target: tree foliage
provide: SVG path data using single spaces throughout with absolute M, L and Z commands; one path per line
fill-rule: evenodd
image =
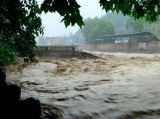
M 133 16 L 136 19 L 144 18 L 145 20 L 150 21 L 152 22 L 157 20 L 159 15 L 160 15 L 160 1 L 158 0 L 100 0 L 100 4 L 102 7 L 107 12 L 111 10 L 113 12 L 117 12 L 117 13 L 121 12 L 125 15 Z
M 12 51 L 7 45 L 1 44 L 0 45 L 0 63 L 6 64 L 15 63 L 16 59 L 16 55 L 15 52 Z
M 1 0 L 0 3 L 0 42 L 2 46 L 2 44 L 11 50 L 10 52 L 12 53 L 13 52 L 19 56 L 28 57 L 31 59 L 33 58 L 33 51 L 36 46 L 35 37 L 41 33 L 42 33 L 41 20 L 40 15 L 41 11 L 36 1 L 37 0 Z M 11 58 L 11 60 L 13 59 L 12 57 L 8 57 L 8 55 L 4 55 L 0 55 L 0 59 L 3 59 L 4 64 L 6 58 Z M 4 48 L 0 50 L 0 53 L 2 54 L 4 53 L 3 50 L 8 52 L 8 50 L 5 50 Z
M 114 34 L 114 29 L 112 23 L 110 21 L 95 17 L 96 18 L 91 19 L 93 18 L 89 18 L 85 20 L 84 19 L 85 26 L 81 29 L 83 30 L 81 30 L 87 42 L 91 42 L 95 39 L 103 35 L 109 35 Z
M 147 31 L 147 28 L 148 24 L 143 20 L 136 20 L 130 17 L 130 19 L 129 17 L 127 21 L 126 22 L 126 28 L 127 28 L 129 32 L 134 32 L 132 33 L 138 32 L 142 32 Z
M 158 0 L 99 0 L 100 5 L 106 12 L 110 11 L 119 13 L 120 12 L 124 15 L 128 15 L 133 17 L 136 19 L 144 18 L 145 20 L 150 21 L 155 21 L 157 20 L 159 15 L 160 15 L 160 1 Z M 83 19 L 80 14 L 79 10 L 80 6 L 77 2 L 76 0 L 44 0 L 44 1 L 41 6 L 41 9 L 46 12 L 57 12 L 63 17 L 62 22 L 63 20 L 66 26 L 71 25 L 77 24 L 76 23 L 80 26 L 81 26 L 85 23 L 83 23 Z
M 40 13 L 41 15 L 42 11 L 47 12 L 57 12 L 63 17 L 62 20 L 65 24 L 66 26 L 78 24 L 81 28 L 84 24 L 83 19 L 81 15 L 79 10 L 80 6 L 77 2 L 76 0 L 44 0 L 44 1 L 41 6 L 38 5 L 36 0 L 1 0 L 0 3 L 0 41 L 1 45 L 3 44 L 9 48 L 10 48 L 11 52 L 15 52 L 16 55 L 28 57 L 31 59 L 33 58 L 33 51 L 36 47 L 35 42 L 35 37 L 40 34 L 43 30 L 41 22 Z M 137 19 L 143 18 L 146 20 L 151 21 L 155 21 L 157 20 L 159 15 L 160 15 L 160 1 L 158 0 L 100 0 L 99 2 L 102 8 L 106 10 L 106 12 L 110 11 L 119 13 L 120 12 L 125 15 L 129 15 L 132 16 Z M 3 55 L 4 57 L 1 56 L 0 55 L 0 59 L 4 59 L 6 58 L 3 58 L 8 55 Z M 0 51 L 0 53 L 4 53 L 2 52 Z
M 79 12 L 80 5 L 75 1 L 77 0 L 44 0 L 44 1 L 41 6 L 41 9 L 45 12 L 57 12 L 62 16 L 63 16 L 62 22 L 63 20 L 66 26 L 69 26 L 70 24 L 73 25 L 77 23 L 80 27 L 83 25 L 84 25 L 82 16 L 80 14 L 80 10 Z
M 126 27 L 127 31 L 131 33 L 140 32 L 150 32 L 157 36 L 159 39 L 160 37 L 159 33 L 160 31 L 160 19 L 159 17 L 157 21 L 153 23 L 149 23 L 144 20 L 145 19 L 137 20 L 136 20 L 131 17 L 129 17 L 126 22 Z

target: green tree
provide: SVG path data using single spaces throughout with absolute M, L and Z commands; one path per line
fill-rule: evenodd
M 100 5 L 101 5 L 103 9 L 105 9 L 106 12 L 110 11 L 119 13 L 120 11 L 123 15 L 127 15 L 131 16 L 136 19 L 144 18 L 146 21 L 150 21 L 152 22 L 158 20 L 158 16 L 160 15 L 160 1 L 158 0 L 100 0 Z
M 160 16 L 157 21 L 149 24 L 149 23 L 146 22 L 145 24 L 147 24 L 148 28 L 147 26 L 147 30 L 155 35 L 160 39 Z
M 12 61 L 14 58 L 8 55 L 2 54 L 6 52 L 5 51 L 9 52 L 9 50 L 5 50 L 5 48 L 9 48 L 12 56 L 12 53 L 23 57 L 28 57 L 31 59 L 33 59 L 34 54 L 33 52 L 36 46 L 35 37 L 41 33 L 42 33 L 41 20 L 40 16 L 41 12 L 41 11 L 36 1 L 37 0 L 1 0 L 0 3 L 0 44 L 5 46 L 7 47 L 1 48 L 0 53 L 1 54 L 0 56 L 1 62 L 6 63 L 5 59 L 11 59 L 7 61 Z
M 126 22 L 129 17 L 127 16 L 122 15 L 122 13 L 117 14 L 117 13 L 108 12 L 106 15 L 102 16 L 103 19 L 107 19 L 107 20 L 111 21 L 111 22 L 113 25 L 115 30 L 115 34 L 124 34 L 126 31 L 126 27 L 125 26 Z
M 149 25 L 143 20 L 136 20 L 131 17 L 127 19 L 126 24 L 126 29 L 128 29 L 128 32 L 134 32 L 132 33 L 138 32 L 142 32 L 147 31 L 147 28 L 145 28 Z
M 160 37 L 159 33 L 160 31 L 160 19 L 159 17 L 157 21 L 153 23 L 149 23 L 144 20 L 145 19 L 137 20 L 136 20 L 131 17 L 130 16 L 126 22 L 126 28 L 129 30 L 127 31 L 132 33 L 139 32 L 150 32 L 157 36 L 159 39 Z
M 136 19 L 144 18 L 145 20 L 150 21 L 155 21 L 157 20 L 159 15 L 160 15 L 160 1 L 158 0 L 99 0 L 100 6 L 107 12 L 111 11 L 114 12 L 120 13 L 120 11 L 123 15 L 127 15 L 132 16 Z M 77 24 L 76 23 L 80 26 L 81 26 L 85 23 L 83 23 L 83 19 L 80 14 L 79 10 L 80 6 L 76 1 L 77 0 L 44 0 L 44 1 L 41 6 L 41 9 L 46 12 L 57 12 L 63 17 L 62 22 L 63 20 L 66 26 L 71 25 Z
M 81 30 L 86 40 L 86 42 L 91 42 L 95 39 L 101 36 L 105 35 L 109 35 L 114 34 L 114 28 L 111 22 L 107 20 L 100 18 L 94 17 L 96 18 L 90 19 L 92 18 L 89 18 L 85 20 L 84 19 L 85 26 L 81 29 L 83 30 Z
M 35 37 L 40 34 L 42 33 L 42 27 L 40 15 L 42 11 L 47 12 L 57 12 L 63 17 L 62 20 L 67 25 L 65 26 L 78 24 L 81 28 L 84 24 L 83 19 L 80 14 L 79 10 L 80 6 L 77 2 L 76 0 L 44 0 L 44 1 L 40 7 L 38 5 L 36 0 L 1 0 L 0 3 L 0 43 L 5 45 L 6 46 L 11 49 L 12 52 L 16 52 L 14 53 L 19 56 L 28 57 L 32 59 L 34 55 L 33 52 L 36 46 L 35 43 Z M 100 0 L 99 2 L 102 8 L 106 10 L 106 12 L 110 11 L 120 13 L 118 12 L 122 12 L 122 14 L 132 16 L 137 19 L 143 18 L 146 20 L 151 21 L 155 21 L 157 20 L 159 15 L 160 15 L 160 1 L 158 0 Z M 0 57 L 0 59 L 4 59 L 4 57 Z M 3 56 L 7 57 L 7 54 Z M 4 53 L 2 52 L 0 51 L 0 53 Z
M 16 57 L 15 51 L 14 53 L 8 46 L 7 46 L 3 44 L 0 44 L 0 62 L 6 64 L 15 63 Z

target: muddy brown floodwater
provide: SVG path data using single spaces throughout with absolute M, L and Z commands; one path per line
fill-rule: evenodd
M 75 58 L 69 59 L 53 60 L 55 59 L 41 59 L 39 63 L 37 63 L 30 65 L 25 68 L 20 72 L 12 72 L 8 73 L 8 81 L 12 83 L 16 83 L 22 87 L 22 97 L 25 98 L 32 96 L 36 98 L 40 99 L 43 105 L 43 112 L 46 119 L 113 119 L 159 119 L 160 117 L 160 55 L 156 55 L 150 54 L 147 55 L 143 54 L 135 54 L 109 53 L 95 52 L 95 54 L 100 56 L 105 59 L 89 60 L 79 60 Z

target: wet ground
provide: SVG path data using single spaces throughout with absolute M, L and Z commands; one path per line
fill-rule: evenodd
M 50 59 L 41 59 L 39 63 L 32 64 L 23 69 L 19 72 L 12 72 L 8 74 L 8 81 L 20 85 L 22 88 L 22 97 L 25 98 L 32 96 L 36 98 L 40 99 L 43 105 L 43 110 L 45 117 L 50 119 L 54 118 L 61 119 L 159 119 L 160 117 L 160 74 L 160 55 L 144 54 L 125 54 L 117 53 L 113 54 L 109 53 L 104 53 L 96 52 L 95 54 L 104 58 L 105 59 L 90 60 L 79 60 L 75 58 L 69 59 L 58 60 Z

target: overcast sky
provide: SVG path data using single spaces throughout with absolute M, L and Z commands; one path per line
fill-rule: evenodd
M 78 29 L 79 28 L 78 26 L 70 27 L 69 26 L 66 30 L 64 23 L 62 22 L 61 24 L 62 17 L 57 13 L 49 13 L 45 14 L 43 13 L 41 17 L 42 17 L 42 23 L 44 27 L 44 36 L 67 36 L 71 33 L 75 33 Z M 87 18 L 89 17 L 93 18 L 97 16 L 99 17 L 103 15 L 105 15 L 105 11 L 103 11 L 99 4 L 99 0 L 77 0 L 77 1 L 81 6 L 80 11 L 83 18 Z M 43 0 L 37 0 L 40 4 Z

